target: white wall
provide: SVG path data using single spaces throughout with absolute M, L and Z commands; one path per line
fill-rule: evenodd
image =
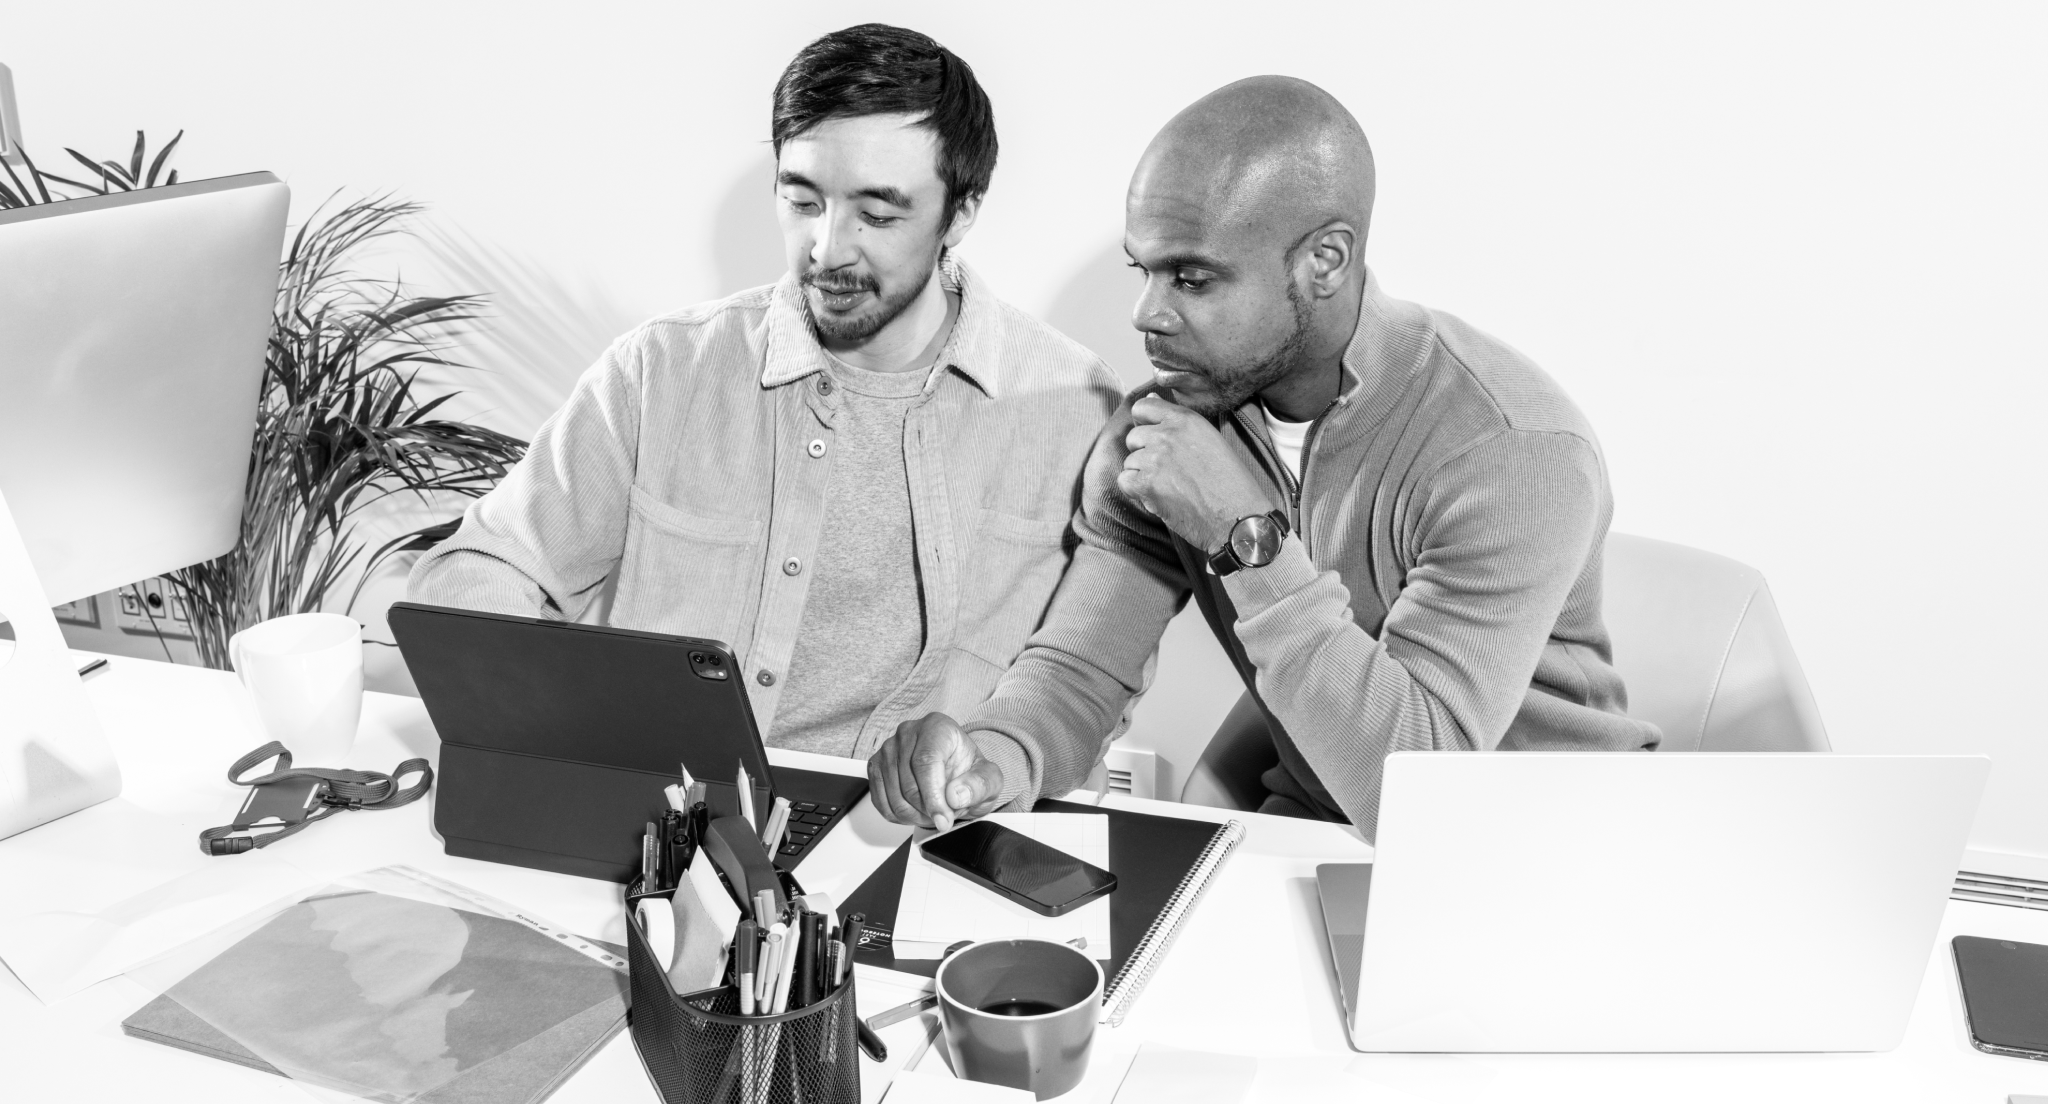
M 1990 751 L 1998 763 L 1974 844 L 2048 856 L 2048 749 L 2035 691 L 2048 598 L 2039 570 L 2044 474 L 2036 443 L 2048 376 L 2038 338 L 2048 245 L 2048 8 L 2037 3 L 1871 4 L 960 4 L 158 4 L 110 0 L 92 5 L 12 5 L 0 25 L 0 58 L 14 67 L 29 149 L 123 150 L 133 129 L 190 130 L 180 161 L 189 177 L 268 168 L 291 180 L 303 208 L 336 187 L 402 190 L 490 245 L 542 267 L 605 316 L 640 316 L 772 278 L 779 270 L 767 190 L 767 94 L 787 57 L 813 35 L 871 17 L 926 29 L 974 63 L 995 100 L 1005 150 L 993 193 L 966 254 L 1007 296 L 1095 346 L 1127 373 L 1143 371 L 1124 319 L 1135 282 L 1117 267 L 1121 190 L 1141 145 L 1177 107 L 1230 78 L 1277 70 L 1319 81 L 1353 107 L 1376 144 L 1382 186 L 1368 255 L 1389 291 L 1458 313 L 1532 354 L 1572 390 L 1603 435 L 1619 503 L 1615 527 L 1713 549 L 1761 567 L 1771 580 L 1838 748 L 1856 751 Z M 1179 636 L 1139 734 L 1185 764 L 1227 698 Z M 560 391 L 578 363 L 541 383 Z

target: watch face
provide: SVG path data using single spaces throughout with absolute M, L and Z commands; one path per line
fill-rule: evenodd
M 1241 519 L 1232 529 L 1230 539 L 1232 550 L 1242 564 L 1252 567 L 1263 566 L 1273 561 L 1278 555 L 1284 536 L 1272 518 L 1264 514 Z

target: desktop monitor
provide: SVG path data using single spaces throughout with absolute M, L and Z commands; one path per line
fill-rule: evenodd
M 0 486 L 49 602 L 59 604 L 216 557 L 236 543 L 290 190 L 270 173 L 255 173 L 0 211 Z
M 0 614 L 16 639 L 0 648 L 0 838 L 26 830 L 118 795 L 122 778 L 48 607 L 217 556 L 236 543 L 288 206 L 288 189 L 270 174 L 255 174 L 0 211 Z

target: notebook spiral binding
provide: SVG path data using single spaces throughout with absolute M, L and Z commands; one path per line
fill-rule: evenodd
M 1206 890 L 1216 872 L 1243 836 L 1245 830 L 1242 821 L 1230 820 L 1219 828 L 1164 908 L 1148 928 L 1137 949 L 1111 981 L 1105 992 L 1103 1021 L 1113 1027 L 1119 1027 L 1174 941 L 1184 921 Z

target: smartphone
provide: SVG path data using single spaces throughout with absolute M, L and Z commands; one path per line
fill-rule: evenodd
M 1951 943 L 1973 1046 L 1987 1053 L 2048 1061 L 2048 946 L 1971 936 L 1956 936 Z
M 977 821 L 927 841 L 921 847 L 927 859 L 1044 916 L 1057 917 L 1116 890 L 1115 875 L 1005 827 L 986 821 Z

